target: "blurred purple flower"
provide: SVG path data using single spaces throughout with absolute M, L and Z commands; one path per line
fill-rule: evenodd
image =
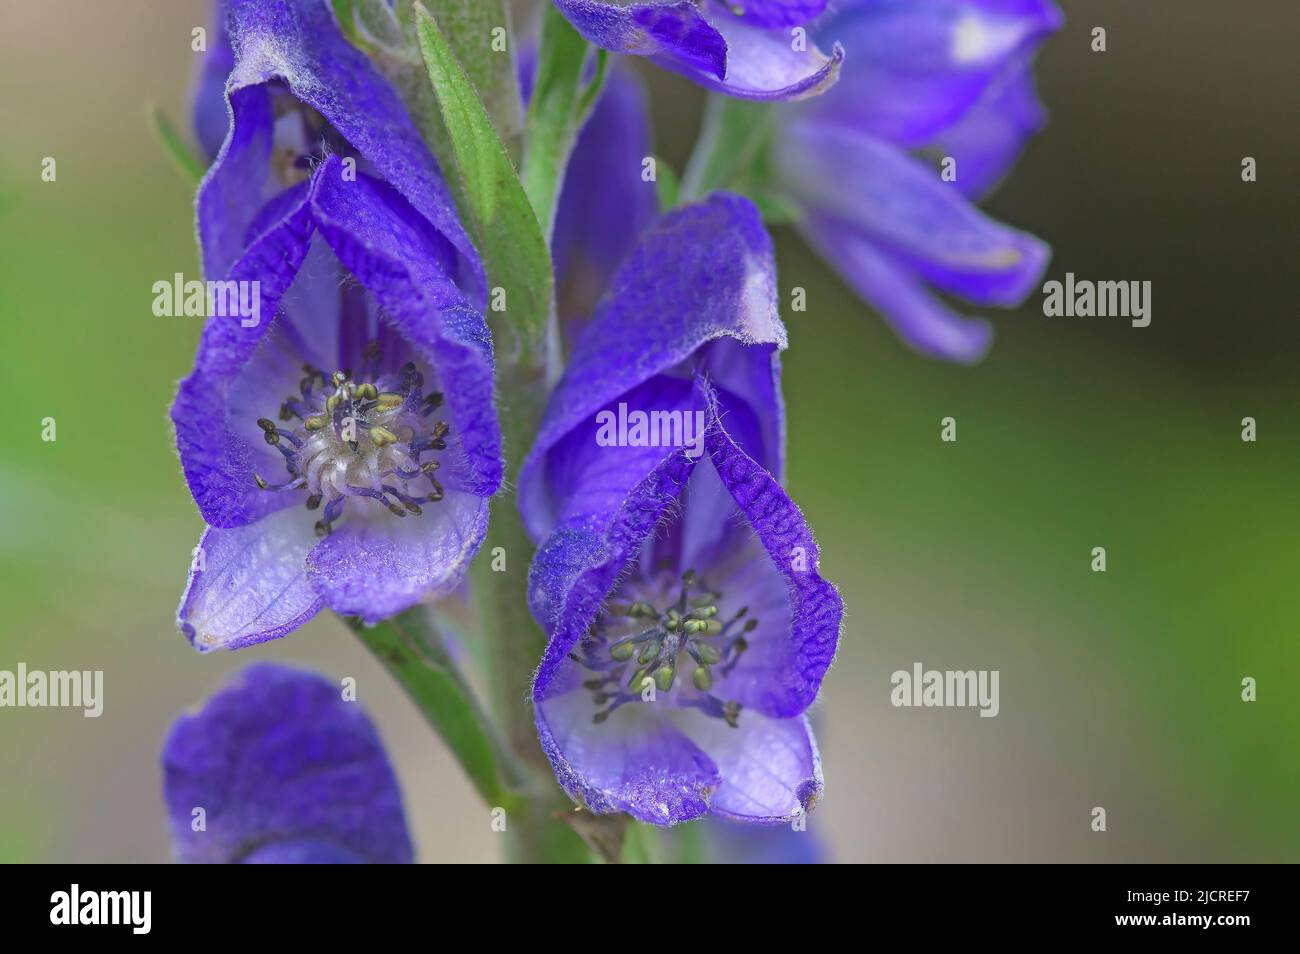
M 818 573 L 818 552 L 806 522 L 780 486 L 784 438 L 777 352 L 787 341 L 777 311 L 773 253 L 757 210 L 744 198 L 719 194 L 665 216 L 647 231 L 621 267 L 602 306 L 581 334 L 520 477 L 521 509 L 529 531 L 543 542 L 531 571 L 532 610 L 551 637 L 533 688 L 539 734 L 558 777 L 568 793 L 597 812 L 625 811 L 652 824 L 673 824 L 709 813 L 732 820 L 777 824 L 809 809 L 822 789 L 821 763 L 804 712 L 813 701 L 837 645 L 842 608 L 837 592 Z M 601 431 L 619 414 L 641 415 L 679 430 L 661 440 L 611 440 Z
M 804 210 L 800 228 L 807 239 L 867 301 L 874 305 L 908 344 L 926 354 L 966 363 L 980 360 L 992 342 L 989 323 L 955 314 L 929 287 L 980 306 L 1015 307 L 1035 288 L 1050 258 L 1050 249 L 1035 237 L 992 221 L 972 205 L 1001 179 L 1046 118 L 1033 90 L 1032 61 L 1038 45 L 1064 22 L 1051 0 L 843 0 L 818 24 L 817 37 L 842 41 L 853 55 L 840 83 L 823 98 L 787 113 L 775 139 L 775 164 L 782 186 Z M 917 154 L 954 160 L 955 180 L 945 181 Z
M 829 0 L 735 0 L 554 0 L 555 4 L 588 41 L 612 52 L 650 57 L 661 66 L 680 73 L 711 90 L 738 97 L 757 100 L 796 100 L 818 95 L 835 84 L 844 53 L 837 43 L 828 57 L 807 36 L 803 28 L 826 9 Z
M 810 830 L 797 831 L 788 826 L 765 828 L 711 823 L 705 822 L 705 842 L 710 860 L 715 863 L 728 864 L 822 864 L 827 862 L 826 853 L 820 839 Z
M 397 780 L 372 724 L 358 704 L 342 701 L 339 686 L 321 677 L 278 665 L 264 663 L 247 668 L 196 712 L 182 715 L 172 726 L 163 750 L 164 791 L 176 855 L 186 863 L 410 863 L 413 857 Z
M 491 341 L 481 313 L 485 285 L 481 263 L 453 213 L 436 165 L 393 90 L 339 33 L 325 4 L 308 0 L 231 0 L 223 5 L 235 64 L 224 89 L 232 124 L 198 195 L 198 221 L 207 278 L 253 288 L 262 321 L 211 316 L 205 326 L 193 369 L 182 383 L 171 412 L 186 480 L 207 524 L 179 612 L 180 628 L 199 649 L 236 648 L 282 636 L 325 607 L 374 622 L 454 589 L 483 538 L 490 498 L 501 481 L 500 433 L 494 410 Z
M 551 245 L 561 318 L 568 320 L 588 317 L 607 286 L 613 273 L 657 213 L 657 197 L 654 183 L 642 181 L 642 163 L 652 152 L 652 135 L 645 90 L 633 72 L 615 65 L 609 72 L 606 85 L 577 140 L 567 169 L 557 209 Z

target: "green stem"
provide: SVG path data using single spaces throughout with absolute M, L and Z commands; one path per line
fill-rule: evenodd
M 490 721 L 457 668 L 440 633 L 433 626 L 427 609 L 419 607 L 371 627 L 351 618 L 348 625 L 391 674 L 455 756 L 488 807 L 504 807 L 509 813 L 520 808 L 522 779 L 508 752 L 496 737 Z
M 524 157 L 521 176 L 524 188 L 549 244 L 555 211 L 567 164 L 578 135 L 603 87 L 609 64 L 608 53 L 598 50 L 594 75 L 586 85 L 581 81 L 589 46 L 556 7 L 549 5 L 544 12 L 536 76 L 526 119 Z
M 753 103 L 712 93 L 708 98 L 702 130 L 681 181 L 681 202 L 688 202 L 697 200 L 716 190 L 729 188 L 749 170 L 760 158 L 771 131 L 771 112 L 767 104 Z

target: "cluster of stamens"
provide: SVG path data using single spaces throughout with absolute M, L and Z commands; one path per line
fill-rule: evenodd
M 679 667 L 688 667 L 694 692 L 685 692 L 680 704 L 696 707 L 736 728 L 742 707 L 738 702 L 722 700 L 712 693 L 716 672 L 725 678 L 735 667 L 748 646 L 746 638 L 759 624 L 755 618 L 746 619 L 749 607 L 741 607 L 729 620 L 720 620 L 718 603 L 722 594 L 711 589 L 692 570 L 682 574 L 675 602 L 662 611 L 645 600 L 610 605 L 570 657 L 599 676 L 583 682 L 599 708 L 592 721 L 602 724 L 621 704 L 641 700 L 650 682 L 657 692 L 668 693 L 676 686 Z
M 394 374 L 375 375 L 373 381 L 354 383 L 350 371 L 337 371 L 330 377 L 312 365 L 304 365 L 298 395 L 291 395 L 281 406 L 279 416 L 285 427 L 265 418 L 257 420 L 267 444 L 280 450 L 290 479 L 280 484 L 271 484 L 258 474 L 253 477 L 260 489 L 278 492 L 306 489 L 308 510 L 325 507 L 315 530 L 326 536 L 341 516 L 350 498 L 370 498 L 400 517 L 422 514 L 421 505 L 443 500 L 444 489 L 435 476 L 440 462 L 422 457 L 431 452 L 445 450 L 450 426 L 444 421 L 430 423 L 429 418 L 444 402 L 441 392 L 423 393 L 423 377 L 411 362 Z M 370 367 L 378 366 L 378 347 L 372 343 L 364 353 Z

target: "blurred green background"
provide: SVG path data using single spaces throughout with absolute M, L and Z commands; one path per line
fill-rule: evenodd
M 976 369 L 945 366 L 912 354 L 789 233 L 778 233 L 782 286 L 808 288 L 809 311 L 789 316 L 790 487 L 820 535 L 824 573 L 840 585 L 848 607 L 845 640 L 818 707 L 828 794 L 810 824 L 840 861 L 1300 861 L 1300 552 L 1300 423 L 1296 289 L 1300 89 L 1292 46 L 1300 14 L 1290 0 L 1223 5 L 1213 0 L 1064 3 L 1070 24 L 1040 55 L 1040 90 L 1053 119 L 988 210 L 1054 244 L 1050 277 L 1152 280 L 1154 320 L 1145 330 L 1114 319 L 1046 320 L 1037 294 L 1018 313 L 991 313 L 999 335 L 991 357 Z M 251 660 L 280 658 L 353 677 L 392 751 L 423 861 L 494 860 L 500 845 L 466 781 L 386 676 L 339 623 L 324 617 L 281 641 L 226 656 L 200 658 L 174 630 L 173 615 L 201 523 L 182 480 L 165 411 L 197 343 L 197 321 L 151 315 L 153 281 L 197 270 L 190 194 L 147 131 L 147 101 L 185 120 L 192 27 L 208 22 L 202 0 L 49 3 L 7 0 L 0 6 L 0 581 L 0 668 L 104 669 L 105 715 L 85 720 L 77 710 L 0 709 L 0 860 L 156 861 L 169 859 L 157 757 L 169 721 Z M 974 710 L 892 708 L 889 675 L 918 661 L 931 668 L 1001 670 L 1001 715 L 981 720 Z M 699 115 L 699 94 L 683 80 L 654 75 L 659 149 L 680 166 Z M 939 442 L 942 417 L 957 418 L 958 443 Z M 1089 571 L 1092 547 L 1108 548 L 1108 572 Z M 1107 27 L 1108 52 L 1090 52 L 1090 29 Z M 1108 832 L 1089 831 L 1092 807 L 1107 808 Z M 1257 158 L 1259 181 L 1241 182 L 1240 159 Z M 1239 440 L 1243 416 L 1258 420 L 1258 442 Z M 57 158 L 57 183 L 40 181 L 42 157 Z M 1258 680 L 1258 702 L 1240 701 L 1242 677 Z M 45 416 L 57 418 L 57 443 L 40 441 Z

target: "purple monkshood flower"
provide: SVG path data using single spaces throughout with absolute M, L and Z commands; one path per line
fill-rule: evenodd
M 456 588 L 486 531 L 489 499 L 501 481 L 500 432 L 493 405 L 492 348 L 482 313 L 485 285 L 481 263 L 454 214 L 436 164 L 391 87 L 339 32 L 326 4 L 310 0 L 230 0 L 222 5 L 235 66 L 224 86 L 230 124 L 225 140 L 198 193 L 198 223 L 207 279 L 251 286 L 261 319 L 213 316 L 205 324 L 193 369 L 181 384 L 171 412 L 185 478 L 207 524 L 178 614 L 182 630 L 198 649 L 237 648 L 285 635 L 325 607 L 374 622 Z
M 540 739 L 565 790 L 595 812 L 625 811 L 646 822 L 669 826 L 707 813 L 735 821 L 777 824 L 809 810 L 822 789 L 820 758 L 804 712 L 814 700 L 838 643 L 842 611 L 839 595 L 818 573 L 818 550 L 803 516 L 781 487 L 784 430 L 777 352 L 787 341 L 777 310 L 773 250 L 756 208 L 743 198 L 721 194 L 666 215 L 647 230 L 617 273 L 606 298 L 578 339 L 569 366 L 554 392 L 520 479 L 520 506 L 527 528 L 541 544 L 529 582 L 532 608 L 551 638 L 535 680 L 534 701 Z
M 589 42 L 616 53 L 647 56 L 661 66 L 679 72 L 706 88 L 732 96 L 757 100 L 796 100 L 818 95 L 834 85 L 845 53 L 837 43 L 828 57 L 817 47 L 802 28 L 824 12 L 829 0 L 557 0 L 553 0 L 562 13 Z
M 587 318 L 604 292 L 614 271 L 658 212 L 655 185 L 641 180 L 642 161 L 652 153 L 652 134 L 646 92 L 634 73 L 615 64 L 609 71 L 605 86 L 577 139 L 568 164 L 556 212 L 551 248 L 555 268 L 558 303 L 562 319 Z
M 410 863 L 413 857 L 398 783 L 375 729 L 358 703 L 343 701 L 339 686 L 320 676 L 265 662 L 247 668 L 196 712 L 182 715 L 172 726 L 163 750 L 164 793 L 177 857 L 186 863 Z
M 843 0 L 818 24 L 817 37 L 842 41 L 853 54 L 840 83 L 823 98 L 785 112 L 774 140 L 774 164 L 782 187 L 802 209 L 801 233 L 859 294 L 881 312 L 905 342 L 926 354 L 967 363 L 981 359 L 992 341 L 989 322 L 956 314 L 930 288 L 980 306 L 1015 307 L 1036 287 L 1051 255 L 1048 246 L 1034 237 L 991 220 L 973 204 L 1002 178 L 1046 116 L 1034 93 L 1032 62 L 1037 46 L 1063 22 L 1051 0 Z M 935 170 L 935 158 L 948 178 Z

